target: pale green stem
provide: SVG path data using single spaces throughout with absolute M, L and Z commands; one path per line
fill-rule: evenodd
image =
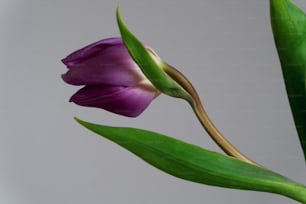
M 212 122 L 205 111 L 202 104 L 200 99 L 195 89 L 186 77 L 172 66 L 168 65 L 164 70 L 165 72 L 181 86 L 187 91 L 190 96 L 188 100 L 188 101 L 192 107 L 198 119 L 204 128 L 211 137 L 222 150 L 227 154 L 243 161 L 253 164 L 258 165 L 258 164 L 250 159 L 242 153 L 229 142 L 220 132 Z

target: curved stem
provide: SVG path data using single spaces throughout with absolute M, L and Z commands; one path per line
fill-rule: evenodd
M 181 86 L 187 91 L 190 96 L 188 100 L 201 124 L 208 133 L 210 136 L 223 151 L 227 154 L 243 161 L 253 164 L 258 165 L 258 164 L 250 159 L 242 153 L 235 147 L 223 136 L 210 119 L 204 109 L 200 99 L 195 89 L 186 77 L 180 72 L 170 65 L 167 64 L 167 65 L 164 71 Z

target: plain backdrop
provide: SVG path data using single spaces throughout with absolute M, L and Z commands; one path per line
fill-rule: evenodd
M 115 17 L 115 9 L 118 1 L 112 0 L 1 0 L 0 5 L 0 150 L 0 204 L 95 204 L 99 203 L 112 204 L 154 204 L 158 203 L 171 204 L 196 204 L 200 203 L 225 204 L 250 203 L 288 204 L 296 202 L 281 196 L 265 193 L 218 188 L 185 181 L 163 173 L 120 147 L 80 126 L 73 119 L 74 115 L 90 122 L 116 126 L 131 126 L 160 132 L 201 146 L 211 150 L 221 152 L 203 130 L 186 102 L 163 95 L 159 96 L 141 116 L 133 119 L 120 116 L 98 109 L 81 107 L 68 102 L 69 97 L 80 88 L 65 84 L 60 76 L 67 70 L 60 60 L 73 51 L 98 40 L 119 35 Z M 195 86 L 210 117 L 223 134 L 243 152 L 257 162 L 294 180 L 306 183 L 306 168 L 286 96 L 280 65 L 274 44 L 270 25 L 268 0 L 132 0 L 120 0 L 122 18 L 134 33 L 144 42 L 152 47 L 162 58 L 185 74 Z M 306 8 L 306 0 L 295 0 L 302 8 Z

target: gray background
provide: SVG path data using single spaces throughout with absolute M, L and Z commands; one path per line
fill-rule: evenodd
M 272 194 L 217 188 L 189 182 L 175 178 L 157 170 L 118 146 L 90 132 L 77 124 L 72 118 L 76 116 L 89 121 L 110 125 L 137 127 L 157 131 L 204 147 L 216 151 L 220 151 L 203 130 L 186 102 L 162 95 L 156 99 L 140 117 L 132 119 L 112 114 L 102 110 L 81 107 L 68 103 L 68 98 L 79 88 L 66 85 L 59 76 L 67 70 L 60 60 L 71 52 L 99 39 L 120 35 L 115 20 L 115 8 L 118 0 L 77 0 L 73 1 L 63 0 L 46 1 L 42 0 L 0 0 L 0 65 L 1 69 L 0 82 L 0 204 L 74 204 L 115 203 L 145 204 L 168 203 L 182 204 L 211 203 L 246 203 L 250 204 L 267 203 L 285 204 L 295 202 L 284 197 Z M 306 170 L 288 104 L 277 54 L 274 45 L 270 26 L 268 0 L 194 0 L 190 1 L 176 0 L 128 0 L 120 0 L 123 18 L 134 33 L 144 42 L 152 47 L 166 61 L 179 69 L 191 80 L 201 96 L 208 113 L 219 129 L 243 152 L 253 159 L 265 166 L 298 181 L 306 183 Z M 306 9 L 306 0 L 294 1 Z

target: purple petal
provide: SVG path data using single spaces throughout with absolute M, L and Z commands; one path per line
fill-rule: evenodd
M 80 90 L 71 97 L 70 101 L 82 106 L 101 108 L 111 112 L 130 117 L 135 117 L 142 113 L 156 96 L 159 94 L 152 86 L 146 85 L 139 85 L 132 87 L 114 86 L 96 85 L 91 86 L 86 86 Z
M 101 40 L 86 46 L 72 53 L 62 60 L 63 63 L 69 68 L 70 68 L 81 61 L 85 60 L 95 54 L 96 52 L 100 52 L 102 50 L 111 46 L 123 44 L 123 42 L 121 38 L 115 37 L 113 38 L 109 38 Z
M 109 44 L 102 48 L 100 47 L 90 46 L 84 50 L 88 50 L 86 53 L 91 53 L 91 55 L 86 56 L 72 62 L 67 63 L 70 68 L 62 77 L 64 81 L 70 84 L 75 85 L 91 85 L 104 84 L 111 85 L 132 86 L 134 85 L 144 78 L 144 76 L 141 71 L 137 65 L 130 56 L 126 48 L 123 43 L 118 41 L 117 44 Z M 89 50 L 95 50 L 94 54 Z

